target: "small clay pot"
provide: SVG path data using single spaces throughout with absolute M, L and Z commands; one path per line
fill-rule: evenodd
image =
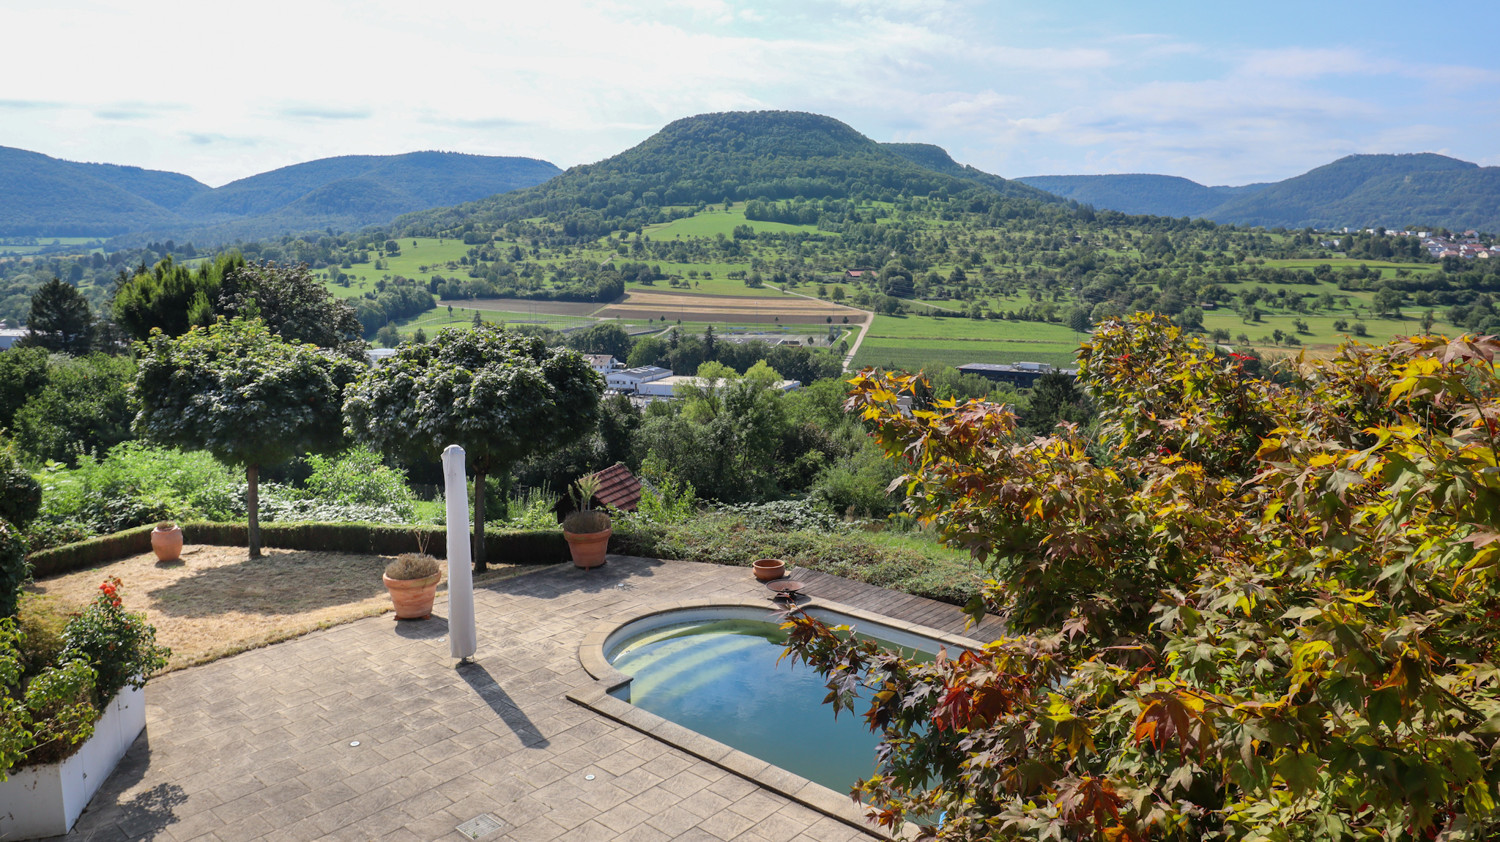
M 184 542 L 180 527 L 172 523 L 161 523 L 151 532 L 151 542 L 153 550 L 160 562 L 174 562 L 179 560 Z
M 761 581 L 770 581 L 785 577 L 785 562 L 779 559 L 762 559 L 753 562 L 753 571 L 755 578 Z
M 612 529 L 606 529 L 598 532 L 586 533 L 564 532 L 564 537 L 568 541 L 571 555 L 576 567 L 587 569 L 605 564 L 608 542 L 612 534 Z
M 383 581 L 390 593 L 395 609 L 396 619 L 426 619 L 430 617 L 435 597 L 435 590 L 442 576 L 441 571 L 420 579 L 404 580 L 393 579 L 383 576 Z

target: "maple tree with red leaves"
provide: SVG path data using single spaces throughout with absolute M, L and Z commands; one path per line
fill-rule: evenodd
M 1066 424 L 1040 439 L 1019 434 L 1009 409 L 977 400 L 902 413 L 896 400 L 920 385 L 911 376 L 865 372 L 854 378 L 849 406 L 902 468 L 908 507 L 953 545 L 966 547 L 994 573 L 985 597 L 1013 636 L 920 664 L 795 613 L 788 623 L 790 655 L 827 675 L 835 710 L 858 710 L 883 736 L 875 774 L 854 789 L 874 820 L 893 828 L 920 821 L 919 836 L 949 840 L 1223 840 L 1482 839 L 1500 833 L 1500 469 L 1496 467 L 1500 396 L 1495 337 L 1416 337 L 1377 347 L 1347 344 L 1331 359 L 1282 361 L 1259 376 L 1162 320 L 1140 316 L 1101 325 L 1080 351 L 1080 380 L 1100 414 L 1089 431 Z

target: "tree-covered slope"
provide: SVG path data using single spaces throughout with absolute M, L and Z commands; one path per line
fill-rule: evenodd
M 1236 224 L 1295 227 L 1396 226 L 1408 224 L 1500 230 L 1500 168 L 1481 168 L 1475 164 L 1435 154 L 1428 153 L 1408 155 L 1352 155 L 1270 186 L 1260 192 L 1228 201 L 1206 216 L 1217 221 Z
M 1111 174 L 1107 175 L 1072 175 L 1023 177 L 1015 180 L 1055 195 L 1081 203 L 1126 213 L 1178 217 L 1187 216 L 1192 217 L 1205 216 L 1236 193 L 1255 193 L 1266 186 L 1260 184 L 1241 187 L 1209 187 L 1182 177 L 1148 174 Z
M 449 231 L 476 224 L 492 226 L 515 219 L 544 215 L 564 221 L 569 232 L 580 236 L 596 235 L 628 223 L 653 218 L 661 207 L 749 200 L 877 198 L 934 194 L 954 196 L 981 191 L 988 200 L 1036 205 L 1036 198 L 998 195 L 971 180 L 918 165 L 831 117 L 798 112 L 767 111 L 706 114 L 677 120 L 633 148 L 595 164 L 579 166 L 537 187 L 444 209 L 413 214 L 397 221 L 394 228 L 403 233 Z
M 139 167 L 102 163 L 79 163 L 67 162 L 69 166 L 94 178 L 124 190 L 169 210 L 176 210 L 196 196 L 210 192 L 211 188 L 191 177 L 180 173 L 144 169 Z
M 1391 155 L 1351 155 L 1282 182 L 1234 187 L 1208 187 L 1183 178 L 1160 175 L 1033 176 L 1015 179 L 1064 198 L 1125 213 L 1200 217 L 1227 224 L 1293 228 L 1388 227 L 1412 225 L 1500 231 L 1500 168 L 1487 167 L 1431 153 Z
M 38 153 L 0 146 L 0 236 L 91 236 L 108 235 L 173 221 L 176 214 L 155 200 L 177 202 L 197 188 L 209 189 L 185 176 L 130 167 L 68 162 Z
M 167 238 L 198 241 L 203 244 L 333 227 L 346 230 L 387 223 L 400 214 L 431 207 L 450 205 L 541 183 L 561 171 L 550 163 L 533 159 L 427 152 L 390 156 L 346 156 L 303 163 L 260 174 L 213 189 L 185 175 L 126 166 L 71 162 L 24 150 L 0 147 L 0 236 L 123 236 L 121 243 Z
M 968 165 L 962 165 L 953 160 L 946 150 L 933 144 L 917 143 L 882 143 L 883 147 L 910 161 L 928 169 L 968 180 L 993 189 L 1005 195 L 1017 196 L 1051 202 L 1058 198 L 1050 192 L 985 172 Z

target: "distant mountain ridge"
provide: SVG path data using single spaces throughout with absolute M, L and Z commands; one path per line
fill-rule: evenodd
M 673 121 L 638 145 L 597 163 L 574 167 L 542 185 L 462 205 L 410 214 L 394 222 L 394 230 L 404 234 L 453 230 L 472 221 L 495 226 L 511 220 L 537 216 L 565 217 L 570 235 L 602 234 L 623 221 L 650 219 L 660 207 L 748 200 L 827 199 L 943 193 L 953 195 L 978 190 L 1001 199 L 1026 204 L 1054 204 L 1061 201 L 1037 189 L 956 164 L 941 148 L 922 144 L 880 144 L 834 118 L 805 112 L 761 111 L 704 114 Z
M 1485 167 L 1434 153 L 1350 155 L 1285 181 L 1236 187 L 1208 187 L 1180 177 L 1156 175 L 1033 176 L 1014 179 L 1077 202 L 1127 213 L 1200 217 L 1227 224 L 1293 228 L 1389 227 L 1410 225 L 1500 231 L 1500 167 Z
M 432 151 L 389 156 L 343 156 L 296 164 L 212 188 L 184 175 L 124 166 L 70 162 L 19 149 L 0 147 L 0 236 L 121 236 L 124 241 L 154 238 L 194 240 L 202 244 L 330 228 L 349 230 L 387 223 L 402 213 L 464 202 L 541 183 L 562 171 L 548 162 L 528 158 L 484 156 Z

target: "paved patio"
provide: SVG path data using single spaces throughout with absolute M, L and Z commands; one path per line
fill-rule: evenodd
M 589 681 L 576 655 L 583 636 L 602 621 L 637 608 L 690 597 L 761 598 L 766 594 L 745 569 L 612 556 L 607 566 L 589 572 L 562 565 L 496 583 L 475 593 L 480 648 L 472 664 L 459 665 L 449 656 L 442 600 L 430 621 L 396 624 L 387 614 L 159 678 L 148 685 L 147 728 L 66 840 L 461 840 L 456 826 L 487 813 L 502 824 L 484 840 L 717 840 L 847 842 L 871 836 L 566 699 L 567 692 Z

